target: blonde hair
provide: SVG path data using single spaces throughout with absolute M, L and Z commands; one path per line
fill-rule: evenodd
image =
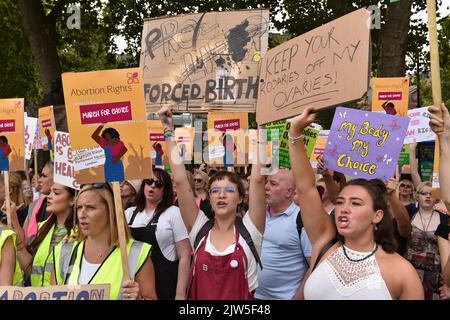
M 30 202 L 28 198 L 25 195 L 23 191 L 22 180 L 21 176 L 18 173 L 14 172 L 9 172 L 9 177 L 10 199 L 18 206 L 23 203 L 23 208 L 28 206 Z M 4 178 L 0 180 L 0 184 L 4 185 Z
M 117 222 L 116 217 L 116 212 L 114 202 L 114 198 L 112 190 L 105 185 L 107 184 L 102 184 L 102 186 L 97 187 L 94 185 L 89 185 L 89 184 L 82 187 L 77 196 L 75 202 L 75 207 L 76 209 L 79 199 L 80 195 L 88 191 L 92 191 L 96 192 L 107 209 L 109 221 L 110 231 L 110 245 L 114 245 L 114 246 L 119 244 L 119 235 Z M 124 231 L 127 242 L 131 237 L 131 233 L 129 228 L 126 222 L 125 216 L 123 214 L 124 222 Z M 87 237 L 79 231 L 76 240 L 79 241 L 84 241 Z M 80 230 L 78 218 L 77 216 L 77 230 Z
M 201 177 L 204 181 L 204 190 L 207 194 L 208 192 L 208 181 L 209 179 L 208 174 L 200 170 L 196 169 L 194 172 L 193 176 L 198 175 L 202 176 Z
M 416 202 L 416 198 L 415 196 L 416 192 L 415 190 L 414 183 L 408 179 L 404 179 L 400 181 L 397 188 L 399 190 L 400 185 L 406 183 L 407 183 L 411 186 L 411 190 L 410 201 L 412 202 Z
M 432 187 L 432 183 L 430 181 L 427 181 L 420 183 L 417 188 L 416 193 L 417 194 L 421 192 L 425 187 L 430 187 L 430 188 Z

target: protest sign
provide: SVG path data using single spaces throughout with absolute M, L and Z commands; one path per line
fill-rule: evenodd
M 258 150 L 257 148 L 258 144 L 257 145 L 258 139 L 258 130 L 254 129 L 250 129 L 249 131 L 248 129 L 248 163 L 251 164 L 255 164 L 258 156 L 257 154 Z
M 315 143 L 310 159 L 311 166 L 314 168 L 317 168 L 317 157 L 323 154 L 329 134 L 329 130 L 321 130 Z
M 267 52 L 269 25 L 269 10 L 242 10 L 241 11 L 209 12 L 146 19 L 143 26 L 140 66 L 143 72 L 146 112 L 157 112 L 163 103 L 169 102 L 176 103 L 179 110 L 194 112 L 206 112 L 213 109 L 220 110 L 255 112 L 260 58 Z
M 193 157 L 194 134 L 194 128 L 190 127 L 180 127 L 175 129 L 175 141 L 177 145 L 180 157 L 185 163 L 189 163 L 192 161 Z
M 73 154 L 71 148 L 70 140 L 70 136 L 68 133 L 57 131 L 55 131 L 54 144 L 54 168 L 53 179 L 55 183 L 58 183 L 74 189 L 79 189 L 80 187 L 75 178 L 75 171 L 73 163 Z
M 66 73 L 62 74 L 66 111 L 77 181 L 80 184 L 96 182 L 108 182 L 147 178 L 151 176 L 151 166 L 146 117 L 144 105 L 141 72 L 138 68 L 75 73 Z
M 359 99 L 368 90 L 370 63 L 370 12 L 362 8 L 288 41 L 268 51 L 261 63 L 260 80 L 257 108 L 257 122 L 261 125 L 269 122 L 287 118 L 300 114 L 308 106 L 312 106 L 315 110 Z
M 153 164 L 159 168 L 164 168 L 164 166 L 169 164 L 168 159 L 167 150 L 167 146 L 164 137 L 163 126 L 159 120 L 147 120 L 147 127 L 149 135 L 150 147 L 151 157 Z
M 38 110 L 39 125 L 40 131 L 40 135 L 43 146 L 43 150 L 48 150 L 52 151 L 52 145 L 54 134 L 56 130 L 55 119 L 54 117 L 53 106 L 48 106 L 44 107 L 40 107 Z
M 28 117 L 26 113 L 24 113 L 25 126 L 24 133 L 25 155 L 25 159 L 30 161 L 32 152 L 35 142 L 36 128 L 40 126 L 38 126 L 39 121 L 38 118 L 36 118 Z
M 207 125 L 208 131 L 208 137 L 209 157 L 210 165 L 223 166 L 242 166 L 246 164 L 246 146 L 248 123 L 248 113 L 209 112 L 208 115 Z
M 409 152 L 410 148 L 409 144 L 404 144 L 402 147 L 399 157 L 398 164 L 400 165 L 404 165 L 409 164 Z
M 394 176 L 394 174 L 403 142 L 409 122 L 409 118 L 353 109 L 337 107 L 323 157 L 325 167 L 348 175 L 354 178 L 364 178 L 369 179 L 378 178 L 386 180 Z
M 419 142 L 435 140 L 437 135 L 431 130 L 429 123 L 429 116 L 428 107 L 423 107 L 415 109 L 408 110 L 407 114 L 410 119 L 410 122 L 405 139 L 404 144 L 410 144 L 414 142 L 414 141 Z
M 432 184 L 432 188 L 433 190 L 440 189 L 439 173 L 440 157 L 439 143 L 439 139 L 437 139 L 436 142 L 434 150 L 433 169 L 432 178 L 431 176 Z M 434 196 L 436 196 L 435 193 Z
M 24 134 L 24 99 L 0 99 L 0 171 L 18 171 L 25 170 L 25 157 Z
M 409 77 L 398 77 L 396 78 L 373 78 L 372 87 L 372 111 L 383 111 L 387 114 L 401 116 L 406 116 L 408 111 L 409 93 Z
M 3 300 L 109 300 L 110 284 L 100 284 L 98 285 L 61 285 L 57 286 L 35 287 L 0 286 L 0 301 Z

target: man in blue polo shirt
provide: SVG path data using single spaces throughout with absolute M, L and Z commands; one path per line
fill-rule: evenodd
M 293 175 L 289 170 L 283 169 L 279 169 L 275 174 L 267 177 L 266 187 L 266 201 L 268 206 L 266 213 L 266 224 L 261 252 L 261 259 L 264 270 L 258 269 L 258 279 L 259 285 L 255 293 L 255 299 L 274 300 L 289 300 L 300 296 L 300 288 L 305 274 L 308 268 L 312 246 L 303 227 L 300 240 L 297 228 L 297 216 L 299 212 L 299 208 L 293 201 L 295 193 L 295 187 Z

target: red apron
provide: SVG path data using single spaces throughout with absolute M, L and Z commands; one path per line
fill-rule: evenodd
M 239 243 L 239 233 L 235 230 L 236 237 L 235 248 L 234 252 L 224 256 L 214 256 L 204 250 L 210 232 L 205 237 L 200 246 L 195 252 L 189 275 L 188 296 L 188 300 L 252 300 L 253 298 L 250 292 L 246 274 L 248 262 L 243 248 Z

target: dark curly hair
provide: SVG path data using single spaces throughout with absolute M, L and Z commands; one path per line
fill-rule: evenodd
M 379 179 L 365 180 L 367 179 L 355 179 L 347 182 L 344 188 L 348 186 L 359 186 L 365 189 L 369 194 L 373 203 L 373 211 L 382 210 L 384 214 L 380 222 L 376 226 L 376 230 L 374 230 L 375 242 L 381 246 L 388 253 L 394 253 L 397 249 L 397 242 L 394 235 L 394 226 L 388 204 L 388 198 L 387 189 L 384 182 Z M 339 240 L 344 243 L 343 237 L 338 234 Z
M 7 140 L 6 136 L 2 136 L 4 135 L 0 136 L 0 140 L 4 142 L 4 143 L 8 143 L 8 138 Z
M 105 138 L 106 134 L 108 134 L 112 137 L 110 138 L 115 138 L 120 139 L 120 135 L 118 131 L 116 129 L 112 128 L 107 128 L 105 129 L 104 129 L 101 135 L 102 138 Z

